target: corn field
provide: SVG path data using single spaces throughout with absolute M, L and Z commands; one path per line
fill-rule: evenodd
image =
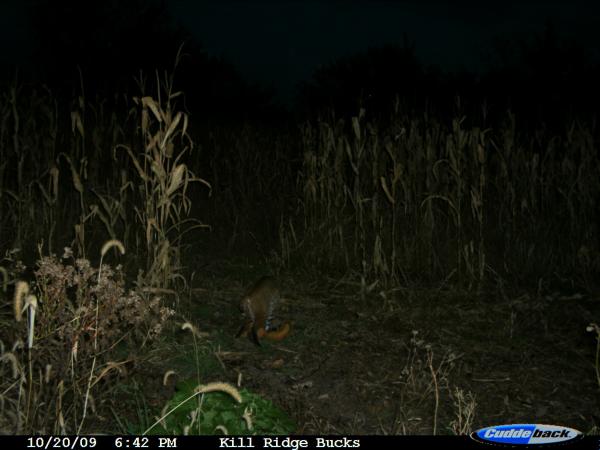
M 307 121 L 286 129 L 261 128 L 251 124 L 229 128 L 194 122 L 183 106 L 184 93 L 175 90 L 172 77 L 157 75 L 155 80 L 138 79 L 139 92 L 104 98 L 86 98 L 83 82 L 79 93 L 68 105 L 45 88 L 19 85 L 4 87 L 0 94 L 0 248 L 3 297 L 8 297 L 8 286 L 21 286 L 15 301 L 14 318 L 2 317 L 7 329 L 16 333 L 26 312 L 30 353 L 15 356 L 23 341 L 1 356 L 16 382 L 7 387 L 8 409 L 2 420 L 10 418 L 20 432 L 71 433 L 82 429 L 103 383 L 122 368 L 111 353 L 121 340 L 142 346 L 158 336 L 189 281 L 188 250 L 201 241 L 212 240 L 215 253 L 239 256 L 249 241 L 251 257 L 264 256 L 280 269 L 349 275 L 360 283 L 360 298 L 376 290 L 397 286 L 431 286 L 480 291 L 509 283 L 537 285 L 565 280 L 588 288 L 600 273 L 599 235 L 600 165 L 595 122 L 566 123 L 562 133 L 519 129 L 519 118 L 507 112 L 504 122 L 489 128 L 465 127 L 465 116 L 450 120 L 410 116 L 397 109 L 385 123 L 374 121 L 364 109 L 350 118 Z M 45 339 L 59 332 L 62 340 L 47 343 L 56 359 L 32 351 L 32 339 Z M 70 287 L 77 286 L 76 302 L 65 301 Z M 24 287 L 17 282 L 28 277 L 38 288 Z M 124 280 L 134 280 L 135 290 L 128 291 Z M 31 320 L 41 302 L 43 315 Z M 142 324 L 142 334 L 127 329 Z

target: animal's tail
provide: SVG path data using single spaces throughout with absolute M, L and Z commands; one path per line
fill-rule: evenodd
M 288 336 L 291 330 L 291 325 L 289 322 L 285 322 L 285 323 L 275 330 L 271 330 L 267 331 L 263 328 L 260 328 L 257 332 L 258 338 L 263 338 L 274 341 L 279 341 L 283 340 L 287 336 Z

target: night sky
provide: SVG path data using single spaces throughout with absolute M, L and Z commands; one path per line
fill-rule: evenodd
M 542 32 L 546 23 L 551 23 L 563 37 L 574 40 L 585 47 L 592 58 L 598 60 L 600 44 L 600 4 L 590 6 L 578 1 L 530 2 L 523 3 L 485 2 L 339 1 L 211 1 L 175 0 L 165 2 L 175 20 L 192 34 L 210 54 L 220 56 L 232 62 L 247 79 L 269 86 L 283 99 L 289 98 L 297 82 L 307 79 L 320 64 L 326 64 L 344 55 L 387 43 L 402 43 L 403 33 L 415 44 L 416 53 L 423 64 L 437 65 L 446 70 L 468 69 L 476 71 L 485 66 L 486 54 L 494 39 L 526 37 Z M 5 66 L 15 63 L 25 67 L 30 63 L 32 46 L 31 25 L 26 14 L 25 2 L 10 0 L 3 3 L 0 19 L 0 39 Z
M 286 93 L 297 82 L 308 77 L 317 66 L 347 54 L 387 43 L 402 43 L 403 32 L 415 43 L 417 54 L 423 63 L 438 65 L 447 70 L 469 69 L 479 70 L 484 62 L 486 52 L 495 37 L 507 38 L 540 33 L 549 20 L 561 34 L 575 39 L 598 52 L 600 45 L 599 21 L 600 5 L 584 8 L 580 2 L 537 2 L 512 5 L 499 1 L 471 3 L 465 2 L 357 1 L 353 2 L 319 1 L 261 1 L 236 2 L 230 1 L 198 2 L 191 0 L 181 0 L 168 3 L 174 15 L 200 39 L 209 51 L 224 55 L 233 62 L 249 77 L 272 84 L 281 92 Z M 272 59 L 272 54 L 280 56 L 277 60 Z

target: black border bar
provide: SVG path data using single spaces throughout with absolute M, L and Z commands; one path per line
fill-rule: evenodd
M 506 445 L 479 443 L 467 436 L 358 436 L 352 435 L 302 436 L 126 436 L 91 435 L 87 436 L 16 436 L 2 435 L 0 439 L 0 445 L 4 448 L 10 448 L 28 450 L 89 450 L 93 449 L 108 450 L 147 450 L 164 449 L 191 450 L 272 450 L 333 449 L 379 449 L 390 446 L 398 446 L 409 449 L 431 448 L 468 450 L 472 449 L 509 448 L 516 449 L 523 448 L 600 450 L 600 436 L 585 436 L 572 442 L 566 442 L 554 444 L 510 446 Z

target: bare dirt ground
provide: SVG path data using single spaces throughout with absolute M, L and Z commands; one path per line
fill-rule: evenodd
M 586 326 L 600 317 L 600 300 L 593 296 L 572 296 L 560 293 L 540 294 L 462 293 L 431 289 L 403 288 L 381 292 L 375 289 L 361 300 L 359 285 L 350 281 L 325 279 L 318 282 L 299 277 L 280 277 L 284 300 L 279 312 L 280 318 L 292 321 L 292 333 L 284 341 L 256 347 L 250 340 L 233 338 L 242 321 L 236 304 L 246 285 L 253 281 L 251 274 L 236 280 L 226 274 L 214 274 L 209 278 L 194 280 L 188 316 L 200 331 L 209 333 L 204 344 L 220 363 L 202 368 L 207 381 L 219 380 L 236 383 L 241 372 L 242 385 L 268 398 L 293 417 L 301 434 L 421 434 L 465 432 L 488 425 L 511 423 L 544 423 L 568 426 L 587 432 L 597 432 L 599 424 L 600 394 L 594 366 L 596 347 L 595 335 L 586 331 Z M 187 357 L 189 374 L 196 373 L 193 358 Z

